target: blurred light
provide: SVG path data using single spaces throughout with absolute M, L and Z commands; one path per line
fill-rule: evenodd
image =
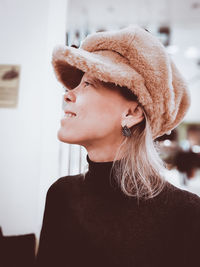
M 185 151 L 188 151 L 190 148 L 190 142 L 187 140 L 182 140 L 180 143 L 181 148 Z
M 194 46 L 190 46 L 185 52 L 185 54 L 184 52 L 185 57 L 190 58 L 198 58 L 200 55 L 199 49 L 198 49 Z
M 192 147 L 192 151 L 195 153 L 200 153 L 200 146 L 196 145 L 195 145 L 193 146 Z
M 177 53 L 179 51 L 179 47 L 175 45 L 168 45 L 170 46 L 166 46 L 166 49 L 168 53 L 172 55 L 173 54 Z
M 163 143 L 165 144 L 163 145 L 169 147 L 171 145 L 171 141 L 170 140 L 165 140 Z

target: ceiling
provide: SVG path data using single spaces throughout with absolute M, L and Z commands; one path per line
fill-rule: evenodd
M 111 25 L 112 29 L 116 24 L 116 28 L 125 26 L 130 23 L 136 23 L 142 26 L 155 25 L 183 25 L 187 27 L 194 26 L 200 26 L 200 0 L 122 0 L 103 0 L 99 1 L 95 0 L 69 0 L 68 5 L 68 24 L 71 28 L 85 24 L 95 27 L 97 26 L 103 28 L 105 24 L 107 28 Z

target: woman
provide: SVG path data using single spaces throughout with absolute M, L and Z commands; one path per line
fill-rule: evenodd
M 66 103 L 65 111 L 66 115 L 61 121 L 61 126 L 58 132 L 58 139 L 63 142 L 82 145 L 87 149 L 87 161 L 90 169 L 84 173 L 62 177 L 52 184 L 47 193 L 44 216 L 36 262 L 37 266 L 67 266 L 72 267 L 83 266 L 124 267 L 199 266 L 198 244 L 200 239 L 200 198 L 196 195 L 178 188 L 167 182 L 164 176 L 165 167 L 158 155 L 154 141 L 157 137 L 169 132 L 180 123 L 189 107 L 190 99 L 184 80 L 160 42 L 150 33 L 135 25 L 130 25 L 126 28 L 116 31 L 101 32 L 88 35 L 82 43 L 80 48 L 59 46 L 55 48 L 52 61 L 56 76 L 66 89 L 64 99 Z

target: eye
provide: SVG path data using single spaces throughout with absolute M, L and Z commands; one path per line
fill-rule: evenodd
M 88 86 L 88 85 L 92 85 L 87 81 L 83 82 Z
M 63 86 L 64 92 L 68 92 L 69 90 L 69 89 Z

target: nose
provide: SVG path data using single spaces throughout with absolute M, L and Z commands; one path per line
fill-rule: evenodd
M 68 90 L 68 91 L 64 93 L 64 100 L 67 102 L 72 101 L 70 102 L 75 102 L 76 98 L 75 94 L 73 94 L 75 93 L 71 91 L 73 90 Z

